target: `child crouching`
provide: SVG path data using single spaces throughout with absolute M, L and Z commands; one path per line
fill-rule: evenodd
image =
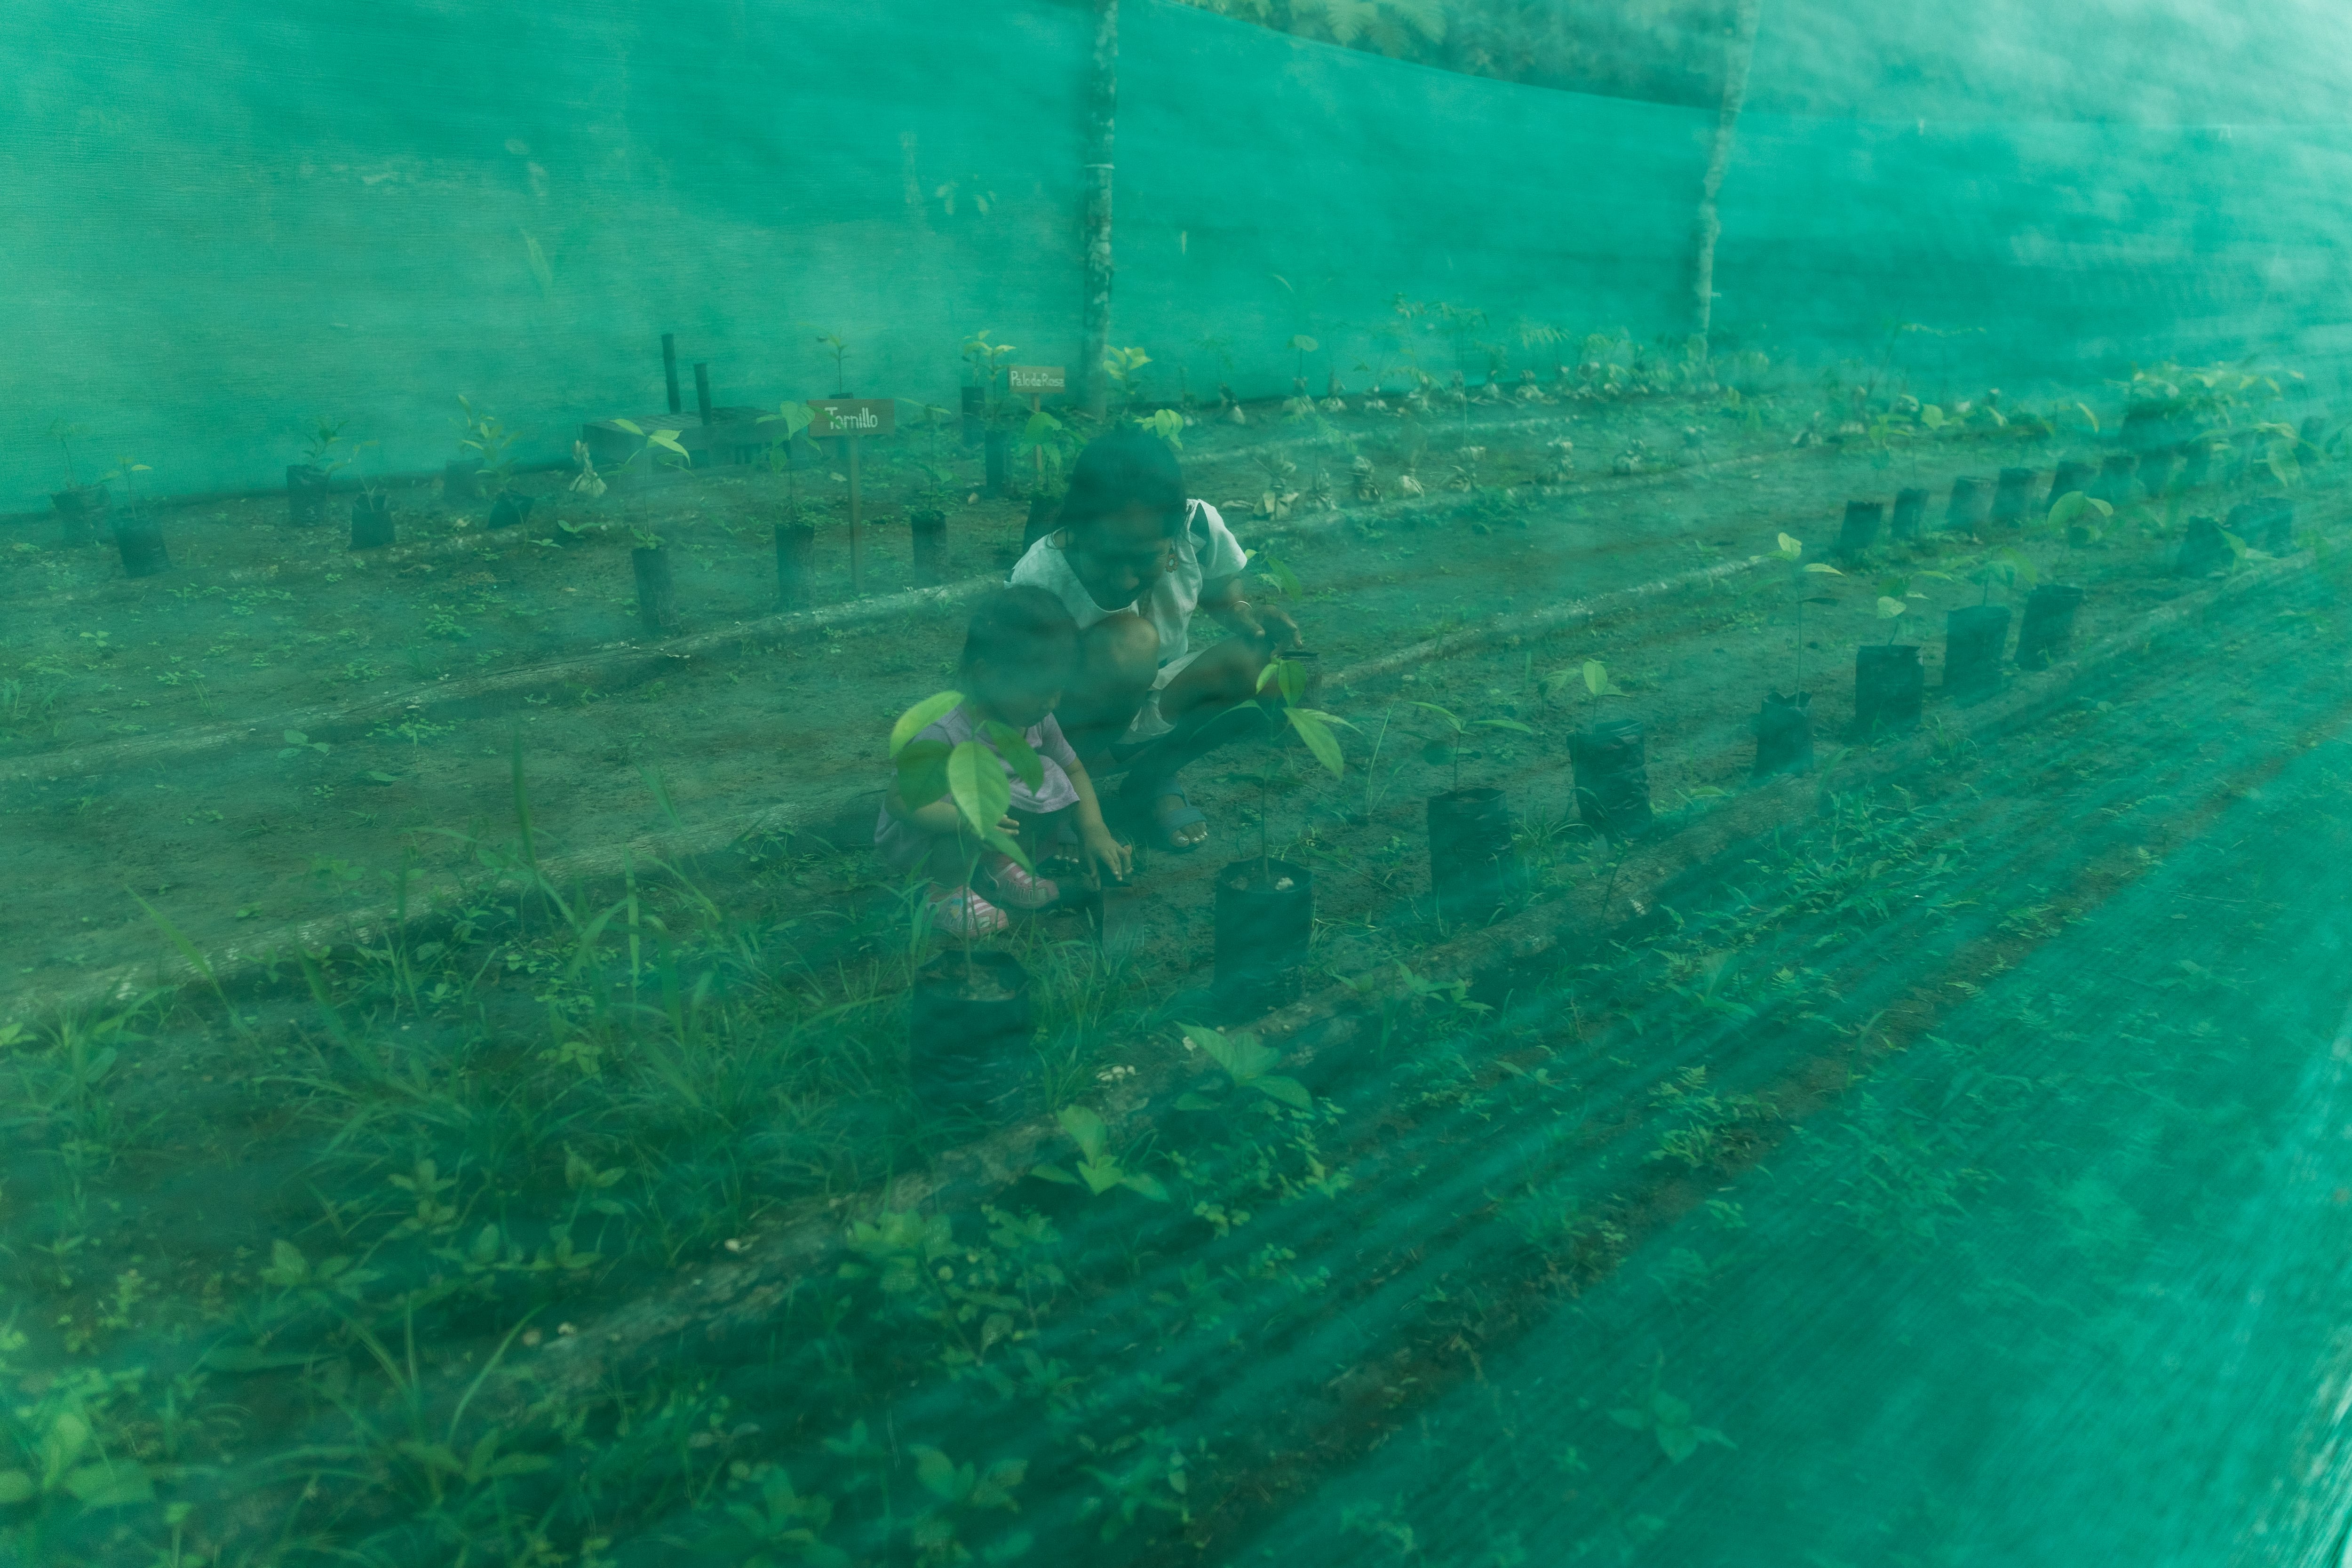
M 980 604 L 970 625 L 961 661 L 962 702 L 915 737 L 952 745 L 984 737 L 983 726 L 992 720 L 1018 731 L 1040 760 L 1042 777 L 1034 788 L 1004 763 L 1012 805 L 998 827 L 1018 839 L 1034 865 L 1042 849 L 1075 835 L 1087 878 L 1124 879 L 1130 867 L 1130 853 L 1107 828 L 1091 780 L 1052 714 L 1076 664 L 1077 634 L 1075 623 L 1055 595 L 1033 586 L 997 590 Z M 876 826 L 876 847 L 886 862 L 901 872 L 928 871 L 932 921 L 936 928 L 959 939 L 993 933 L 1009 924 L 1002 905 L 1026 910 L 1046 909 L 1061 898 L 1058 885 L 974 841 L 950 798 L 910 808 L 894 782 Z M 979 892 L 973 882 L 984 882 L 994 900 Z

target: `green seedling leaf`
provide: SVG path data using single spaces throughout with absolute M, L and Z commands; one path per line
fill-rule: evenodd
M 2081 414 L 2094 434 L 2098 433 L 2102 429 L 2097 416 L 2086 404 L 2078 402 L 2074 406 Z
M 1333 731 L 1332 726 L 1354 727 L 1346 721 L 1318 710 L 1288 707 L 1285 718 L 1318 762 L 1336 778 L 1344 776 L 1344 757 Z
M 643 428 L 634 422 L 625 418 L 616 418 L 610 422 L 617 428 L 643 437 L 646 433 Z
M 1290 351 L 1301 353 L 1313 353 L 1318 351 L 1319 345 L 1316 339 L 1303 334 L 1298 334 L 1292 337 L 1286 345 Z
M 911 742 L 898 755 L 897 767 L 901 802 L 908 809 L 918 809 L 940 800 L 948 794 L 947 761 L 954 747 L 945 741 L 929 740 Z
M 783 438 L 790 441 L 810 426 L 814 419 L 814 412 L 805 402 L 787 400 L 780 404 L 776 414 L 761 416 L 758 422 L 762 424 L 778 423 L 784 426 Z
M 1480 727 L 1510 731 L 1532 736 L 1538 733 L 1533 728 L 1520 721 L 1505 718 L 1490 718 L 1474 721 L 1472 727 Z
M 2082 519 L 2086 512 L 2104 520 L 2112 517 L 2114 509 L 2107 501 L 2091 497 L 2084 492 L 2079 490 L 2069 492 L 2052 504 L 2048 519 L 2053 526 L 2063 528 Z
M 1265 581 L 1286 599 L 1296 600 L 1301 597 L 1303 590 L 1299 580 L 1292 570 L 1279 559 L 1268 553 L 1260 558 L 1265 570 Z
M 1622 690 L 1612 683 L 1602 661 L 1589 659 L 1582 665 L 1581 677 L 1588 692 L 1594 697 L 1623 695 Z
M 1831 575 L 1844 575 L 1839 569 L 1825 563 L 1814 563 L 1805 566 L 1804 571 L 1810 574 Z
M 925 1489 L 942 1500 L 950 1502 L 959 1501 L 971 1492 L 976 1479 L 973 1467 L 968 1465 L 959 1468 L 940 1449 L 918 1446 L 910 1449 L 916 1458 L 917 1477 Z
M 982 732 L 993 742 L 998 752 L 1032 790 L 1041 789 L 1043 785 L 1042 762 L 1021 733 L 1000 721 L 987 720 L 982 726 Z
M 1041 410 L 1032 414 L 1024 429 L 1024 439 L 1030 444 L 1040 444 L 1064 428 L 1062 422 L 1051 415 Z
M 1107 1144 L 1108 1129 L 1097 1113 L 1081 1104 L 1064 1107 L 1057 1114 L 1057 1121 L 1065 1131 L 1077 1145 L 1083 1156 L 1089 1162 L 1098 1161 Z
M 1415 700 L 1412 705 L 1432 712 L 1441 718 L 1457 735 L 1465 731 L 1465 727 L 1463 721 L 1450 710 L 1437 704 Z
M 361 775 L 366 782 L 380 785 L 391 785 L 399 782 L 397 776 L 384 772 L 372 770 Z
M 947 760 L 948 791 L 969 826 L 978 836 L 1003 835 L 998 826 L 1010 805 L 1010 786 L 999 757 L 979 742 L 964 742 L 954 746 Z
M 1803 552 L 1803 544 L 1801 541 L 1784 531 L 1777 535 L 1778 552 L 1784 558 L 1792 561 L 1801 561 Z
M 1072 1185 L 1079 1184 L 1076 1177 L 1059 1165 L 1049 1163 L 1041 1163 L 1033 1167 L 1031 1173 L 1034 1176 L 1058 1184 Z
M 1129 1173 L 1123 1176 L 1121 1184 L 1129 1189 L 1151 1201 L 1165 1203 L 1171 1199 L 1164 1186 L 1157 1178 L 1143 1173 Z
M 942 691 L 926 699 L 906 710 L 894 724 L 890 737 L 888 753 L 894 759 L 919 732 L 963 702 L 963 694 L 957 691 Z
M 1906 613 L 1907 606 L 1902 599 L 1882 595 L 1876 600 L 1876 614 L 1879 618 L 1891 620 Z
M 1286 1076 L 1270 1075 L 1253 1079 L 1250 1086 L 1271 1099 L 1301 1110 L 1311 1110 L 1313 1103 L 1311 1093 L 1297 1080 Z
M 1946 422 L 1946 416 L 1939 405 L 1927 405 L 1920 409 L 1918 417 L 1921 424 L 1930 429 L 1940 429 Z

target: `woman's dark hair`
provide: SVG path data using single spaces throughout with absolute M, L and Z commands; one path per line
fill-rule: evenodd
M 967 670 L 982 659 L 1000 668 L 1033 670 L 1040 676 L 1075 665 L 1078 629 L 1062 602 L 1049 591 L 1028 584 L 997 589 L 980 601 L 970 622 L 961 663 Z
M 1187 509 L 1186 488 L 1175 452 L 1163 438 L 1129 426 L 1100 436 L 1084 447 L 1072 468 L 1069 487 L 1059 510 L 1058 526 L 1080 530 L 1102 519 L 1140 505 L 1160 515 L 1163 537 L 1174 537 L 1182 528 Z

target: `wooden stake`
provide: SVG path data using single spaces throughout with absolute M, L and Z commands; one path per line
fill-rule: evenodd
M 1034 467 L 1036 489 L 1043 489 L 1043 457 L 1042 443 L 1033 446 L 1033 457 Z M 1034 416 L 1042 410 L 1042 395 L 1033 393 L 1031 399 Z
M 859 452 L 861 442 L 859 436 L 853 432 L 846 436 L 850 545 L 853 596 L 862 595 L 862 531 Z

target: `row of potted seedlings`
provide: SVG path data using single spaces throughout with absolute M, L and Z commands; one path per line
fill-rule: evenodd
M 934 1110 L 983 1111 L 1020 1090 L 1018 1067 L 1032 1029 L 1027 975 L 1008 953 L 990 956 L 990 994 L 978 999 L 962 994 L 960 964 L 939 963 L 920 975 L 910 1001 L 909 1038 L 919 1097 Z M 1314 876 L 1307 867 L 1264 855 L 1226 865 L 1215 878 L 1212 1011 L 1228 1021 L 1261 1016 L 1300 995 L 1313 923 Z M 1506 795 L 1492 785 L 1451 788 L 1425 803 L 1432 900 L 1444 924 L 1482 924 L 1504 910 L 1524 885 Z M 2168 464 L 2140 465 L 2127 455 L 2095 468 L 2075 460 L 2060 464 L 2046 492 L 2034 468 L 2005 468 L 1995 481 L 1967 475 L 1954 481 L 1945 527 L 1967 533 L 2021 524 L 2037 504 L 2042 513 L 2077 489 L 2120 505 L 2135 482 L 2161 492 L 2175 478 Z M 1599 721 L 1569 737 L 1572 791 L 1580 820 L 1610 843 L 1636 841 L 1653 826 L 1644 726 L 1633 719 Z M 1890 642 L 1858 647 L 1854 672 L 1853 736 L 1865 740 L 1915 727 L 1922 716 L 1926 679 L 1918 645 Z M 2009 640 L 2011 606 L 1984 603 L 1948 613 L 1943 692 L 1951 700 L 1977 700 L 1997 691 Z M 1753 780 L 1810 768 L 1813 755 L 1810 693 L 1769 693 L 1754 722 Z M 2069 656 L 2084 589 L 2048 584 L 2029 591 L 2011 660 L 2020 669 L 2043 669 Z M 2230 512 L 2226 532 L 2278 554 L 2292 546 L 2293 501 L 2273 494 L 2244 501 Z M 2175 569 L 2198 577 L 2228 565 L 2234 554 L 2221 521 L 2194 518 Z M 1884 501 L 1849 503 L 1840 552 L 1855 556 L 1874 544 L 1888 512 Z M 1916 488 L 1903 489 L 1894 504 L 1894 538 L 1917 538 L 1929 495 Z M 1120 942 L 1118 890 L 1092 908 L 1095 930 L 1108 952 Z

